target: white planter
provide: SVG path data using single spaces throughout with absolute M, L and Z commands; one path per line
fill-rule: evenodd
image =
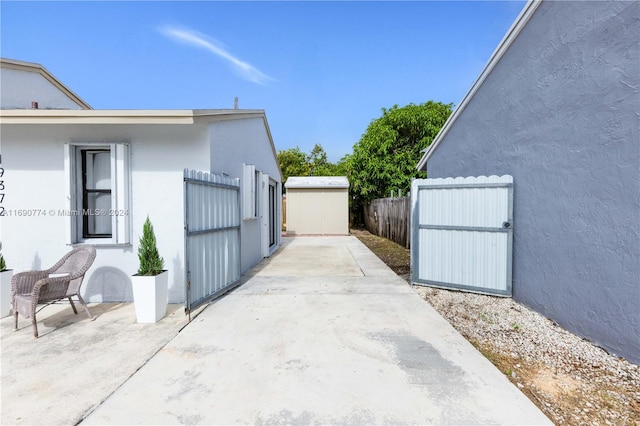
M 138 323 L 154 323 L 163 318 L 166 314 L 168 299 L 168 271 L 164 270 L 161 274 L 154 276 L 144 276 L 136 275 L 132 276 L 132 282 L 135 310 Z
M 6 270 L 0 273 L 0 318 L 3 318 L 9 316 L 11 312 L 11 282 L 13 274 L 13 270 Z

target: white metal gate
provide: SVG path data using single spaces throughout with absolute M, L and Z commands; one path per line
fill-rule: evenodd
M 412 268 L 412 281 L 416 284 L 455 289 L 473 292 L 507 296 L 512 295 L 513 177 L 506 175 L 500 176 L 414 180 L 412 184 L 412 242 L 411 246 Z
M 240 251 L 240 187 L 239 179 L 184 169 L 184 195 L 185 265 L 185 280 L 186 284 L 185 309 L 187 313 L 203 303 L 230 290 L 239 279 L 241 266 Z

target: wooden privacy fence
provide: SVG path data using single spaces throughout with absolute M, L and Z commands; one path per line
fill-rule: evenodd
M 411 230 L 410 225 L 411 201 L 410 197 L 400 197 L 396 198 L 385 198 L 373 200 L 369 205 L 364 207 L 364 220 L 366 229 L 373 234 L 389 239 L 407 248 L 410 248 L 410 240 Z

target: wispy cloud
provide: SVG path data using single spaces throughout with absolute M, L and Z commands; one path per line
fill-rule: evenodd
M 158 29 L 161 33 L 172 40 L 180 42 L 196 47 L 204 49 L 227 61 L 231 67 L 240 77 L 251 82 L 262 85 L 273 79 L 250 64 L 239 59 L 228 52 L 220 43 L 201 33 L 189 29 L 166 26 Z

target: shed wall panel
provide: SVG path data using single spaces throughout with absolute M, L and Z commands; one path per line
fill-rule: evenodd
M 287 234 L 296 235 L 304 234 L 319 235 L 347 235 L 349 231 L 348 216 L 348 189 L 312 188 L 305 189 L 297 188 L 288 188 L 287 193 Z

